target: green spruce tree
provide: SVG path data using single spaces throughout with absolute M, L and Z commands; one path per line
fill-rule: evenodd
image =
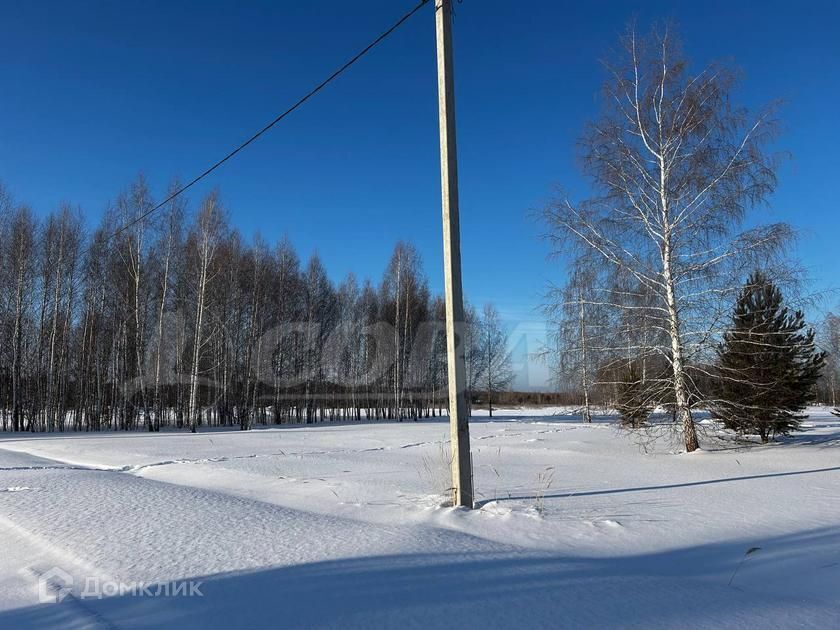
M 734 309 L 732 325 L 718 349 L 717 396 L 711 411 L 729 428 L 743 434 L 758 434 L 764 444 L 775 436 L 799 429 L 801 420 L 807 416 L 800 414 L 812 399 L 815 385 L 825 360 L 825 353 L 816 351 L 813 329 L 807 328 L 801 311 L 792 312 L 784 305 L 781 290 L 760 272 L 754 272 L 740 292 Z
M 615 406 L 620 416 L 620 421 L 623 426 L 631 428 L 640 428 L 648 419 L 655 405 L 653 399 L 651 388 L 642 378 L 637 365 L 633 362 L 622 372 L 618 386 L 617 397 Z

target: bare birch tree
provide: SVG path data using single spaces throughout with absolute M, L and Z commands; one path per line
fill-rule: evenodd
M 192 355 L 188 412 L 188 417 L 191 431 L 195 433 L 199 422 L 199 407 L 198 394 L 203 350 L 208 341 L 204 333 L 208 286 L 213 280 L 217 271 L 215 267 L 215 257 L 224 234 L 225 225 L 223 212 L 216 192 L 207 196 L 201 206 L 193 233 L 188 238 L 187 247 L 192 250 L 193 260 L 193 274 L 195 309 L 192 345 Z
M 21 206 L 15 209 L 11 217 L 8 239 L 8 250 L 3 260 L 6 286 L 10 288 L 9 310 L 12 319 L 11 332 L 11 396 L 12 430 L 17 431 L 23 429 L 23 379 L 24 341 L 26 337 L 32 303 L 33 279 L 33 255 L 35 231 L 35 222 L 31 212 L 27 207 Z
M 549 346 L 543 353 L 548 362 L 554 380 L 558 388 L 581 396 L 581 417 L 586 422 L 592 422 L 591 407 L 598 365 L 603 358 L 602 346 L 609 331 L 603 320 L 603 305 L 598 302 L 598 279 L 597 266 L 585 250 L 582 255 L 570 262 L 568 280 L 564 286 L 552 288 L 549 292 L 545 311 L 549 321 Z
M 177 259 L 182 252 L 182 225 L 186 202 L 180 198 L 175 198 L 168 203 L 158 224 L 158 238 L 153 250 L 157 264 L 155 288 L 156 294 L 156 334 L 152 365 L 150 366 L 153 371 L 152 396 L 152 403 L 154 418 L 149 418 L 147 426 L 150 431 L 159 431 L 163 414 L 162 371 L 168 367 L 163 364 L 165 353 L 164 344 L 168 343 L 164 328 L 168 313 L 172 311 L 172 281 Z M 177 189 L 177 182 L 170 184 L 170 192 Z
M 488 401 L 489 416 L 492 417 L 493 409 L 492 405 L 494 394 L 508 389 L 514 378 L 512 367 L 511 353 L 508 348 L 509 336 L 503 326 L 498 312 L 494 306 L 488 303 L 483 308 L 479 332 L 479 355 L 481 359 L 481 376 L 482 388 L 486 393 Z
M 583 168 L 598 195 L 579 204 L 565 198 L 550 206 L 545 213 L 550 238 L 559 252 L 582 246 L 600 258 L 603 263 L 634 282 L 655 299 L 645 310 L 653 316 L 648 326 L 665 334 L 669 343 L 654 350 L 670 365 L 670 386 L 685 450 L 694 451 L 699 445 L 691 414 L 690 387 L 692 359 L 707 353 L 726 308 L 739 288 L 744 270 L 790 236 L 789 227 L 779 224 L 738 233 L 748 209 L 765 201 L 775 188 L 775 160 L 764 151 L 775 132 L 772 108 L 754 115 L 730 102 L 736 74 L 727 67 L 712 64 L 692 74 L 673 33 L 667 27 L 640 41 L 632 30 L 622 40 L 622 49 L 615 62 L 607 65 L 603 114 L 587 128 L 581 142 Z M 613 307 L 625 310 L 634 308 L 632 302 L 620 300 Z

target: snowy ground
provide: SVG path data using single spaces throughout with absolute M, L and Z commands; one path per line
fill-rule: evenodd
M 815 409 L 805 432 L 783 444 L 745 448 L 732 443 L 710 443 L 705 451 L 687 455 L 661 442 L 649 453 L 610 423 L 581 424 L 560 410 L 503 410 L 493 420 L 474 418 L 472 429 L 476 489 L 482 508 L 471 512 L 440 507 L 446 485 L 447 424 L 439 421 L 182 433 L 10 435 L 0 437 L 0 628 L 39 627 L 424 627 L 840 627 L 840 419 Z M 69 577 L 73 584 L 61 603 L 38 603 L 39 575 L 49 579 L 42 595 L 54 598 Z M 100 600 L 83 592 L 97 583 L 106 593 Z M 183 596 L 191 579 L 202 595 Z M 119 583 L 127 593 L 114 595 Z

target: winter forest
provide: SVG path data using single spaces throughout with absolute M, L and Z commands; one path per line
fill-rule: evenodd
M 154 204 L 146 181 L 141 176 L 118 196 L 98 228 L 87 235 L 80 213 L 67 204 L 39 222 L 30 208 L 2 194 L 0 201 L 2 255 L 0 352 L 2 428 L 7 431 L 122 430 L 237 425 L 246 429 L 254 423 L 312 422 L 317 420 L 402 419 L 439 415 L 447 397 L 442 299 L 430 293 L 418 253 L 409 243 L 398 243 L 378 285 L 349 276 L 335 287 L 316 254 L 303 265 L 289 240 L 270 245 L 258 239 L 248 244 L 231 225 L 218 193 L 210 193 L 192 213 L 183 197 L 172 201 L 155 218 L 142 218 Z M 464 339 L 470 389 L 492 393 L 507 388 L 512 378 L 506 335 L 493 305 L 486 305 L 480 313 L 469 307 Z

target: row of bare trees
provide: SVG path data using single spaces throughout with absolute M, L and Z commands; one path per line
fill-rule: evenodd
M 410 244 L 398 243 L 378 285 L 349 276 L 335 286 L 317 255 L 303 265 L 287 239 L 271 246 L 259 238 L 247 243 L 230 225 L 218 193 L 208 194 L 193 212 L 179 195 L 153 216 L 145 216 L 155 204 L 146 181 L 140 176 L 109 208 L 99 226 L 88 235 L 79 211 L 65 205 L 42 220 L 0 189 L 0 397 L 0 428 L 16 431 L 189 428 L 212 425 L 235 425 L 247 429 L 255 423 L 312 422 L 327 420 L 407 419 L 439 414 L 447 399 L 443 300 L 431 294 L 416 250 Z M 493 308 L 486 311 L 489 329 L 471 307 L 462 336 L 473 388 L 503 389 L 510 381 L 506 338 Z

